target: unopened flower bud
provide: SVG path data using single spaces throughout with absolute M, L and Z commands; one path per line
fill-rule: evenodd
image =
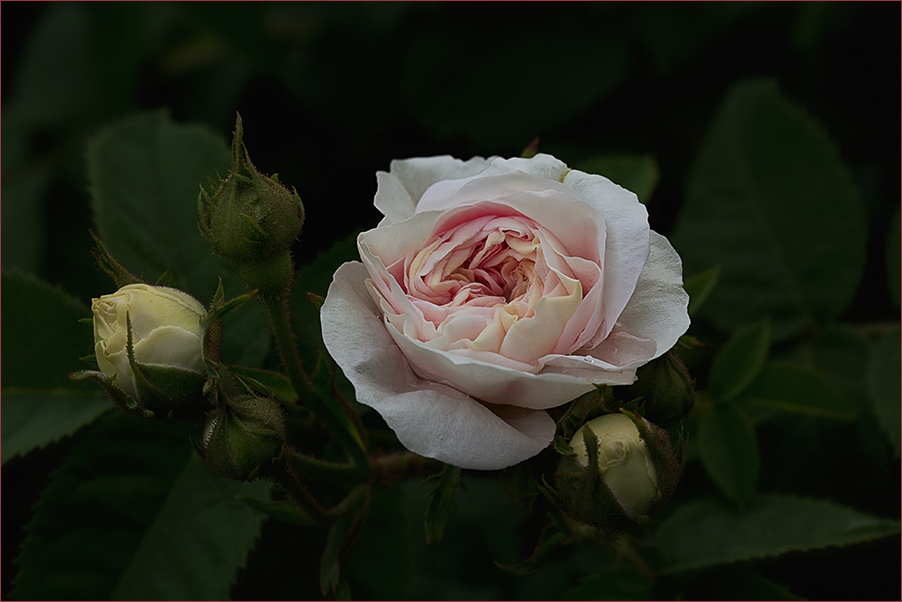
M 132 284 L 120 288 L 116 293 L 93 299 L 92 306 L 96 360 L 102 372 L 113 379 L 112 384 L 145 409 L 163 415 L 201 398 L 206 371 L 203 354 L 204 327 L 201 322 L 206 315 L 204 307 L 190 295 L 175 289 L 144 284 Z
M 304 220 L 304 208 L 297 191 L 290 191 L 274 177 L 263 176 L 253 165 L 243 141 L 242 122 L 238 115 L 232 146 L 232 164 L 228 175 L 209 196 L 203 189 L 198 202 L 201 231 L 215 252 L 237 264 L 247 285 L 262 290 L 283 288 L 290 283 L 292 272 L 289 250 L 301 231 Z
M 254 479 L 283 454 L 285 440 L 284 413 L 278 401 L 270 398 L 248 395 L 242 395 L 228 401 L 224 407 L 215 410 L 209 415 L 204 432 L 202 450 L 203 456 L 214 471 L 228 478 L 244 481 Z
M 670 444 L 667 432 L 639 417 L 632 417 L 621 413 L 604 415 L 590 421 L 577 430 L 569 444 L 575 455 L 562 457 L 556 473 L 557 493 L 566 511 L 575 519 L 606 530 L 619 531 L 644 518 L 663 504 L 672 492 L 681 470 Z
M 589 461 L 585 433 L 586 429 L 592 429 L 597 441 L 597 468 L 604 482 L 627 512 L 633 516 L 645 514 L 660 493 L 658 488 L 656 469 L 649 456 L 646 444 L 639 436 L 639 431 L 631 419 L 622 414 L 609 414 L 594 419 L 579 429 L 571 441 L 571 446 L 581 466 L 588 466 Z
M 693 381 L 681 360 L 671 350 L 659 358 L 637 369 L 637 380 L 632 386 L 620 388 L 616 393 L 621 399 L 627 400 L 641 397 L 643 401 L 643 416 L 654 423 L 666 426 L 679 421 L 689 414 L 695 402 L 695 395 Z

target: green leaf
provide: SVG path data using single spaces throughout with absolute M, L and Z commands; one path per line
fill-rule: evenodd
M 226 599 L 237 569 L 244 565 L 246 557 L 259 535 L 263 517 L 250 511 L 236 498 L 239 493 L 268 496 L 269 485 L 264 482 L 245 484 L 227 480 L 213 473 L 197 454 L 191 454 L 173 483 L 140 545 L 120 577 L 111 599 Z
M 589 173 L 601 175 L 622 187 L 635 193 L 642 203 L 647 203 L 651 196 L 658 182 L 660 175 L 657 163 L 654 157 L 650 155 L 604 155 L 587 159 L 576 164 L 573 168 Z
M 869 396 L 873 403 L 874 412 L 882 429 L 886 434 L 898 459 L 900 455 L 900 424 L 902 420 L 900 409 L 900 365 L 902 361 L 900 353 L 900 330 L 898 325 L 892 330 L 884 334 L 874 346 L 871 356 L 871 362 L 867 377 L 867 388 Z
M 706 499 L 685 504 L 661 523 L 657 531 L 662 557 L 661 573 L 675 573 L 709 566 L 783 554 L 788 552 L 849 545 L 898 534 L 900 529 L 900 521 L 874 517 L 827 501 L 772 494 L 759 497 L 746 512 L 741 512 L 717 499 Z
M 150 281 L 169 268 L 175 276 L 173 285 L 195 296 L 203 303 L 212 299 L 221 276 L 227 298 L 237 297 L 247 291 L 229 262 L 213 255 L 198 231 L 197 200 L 199 187 L 217 172 L 225 173 L 230 161 L 228 150 L 221 137 L 198 125 L 175 124 L 163 110 L 130 116 L 102 130 L 89 144 L 87 154 L 89 179 L 98 234 L 118 261 L 136 275 L 145 272 Z M 261 304 L 251 304 L 225 318 L 224 361 L 249 365 L 260 365 L 268 351 L 269 331 Z
M 736 332 L 713 359 L 709 381 L 709 389 L 713 398 L 718 401 L 734 398 L 746 388 L 755 378 L 766 360 L 770 345 L 770 321 L 764 318 Z
M 702 146 L 689 182 L 686 202 L 671 239 L 681 255 L 687 274 L 722 264 L 721 279 L 702 312 L 719 328 L 729 332 L 763 315 L 771 315 L 774 339 L 781 340 L 800 332 L 805 325 L 828 322 L 839 315 L 851 302 L 864 269 L 866 235 L 863 212 L 849 172 L 828 137 L 809 117 L 782 97 L 774 83 L 750 79 L 736 85 L 726 97 Z
M 91 314 L 87 307 L 63 291 L 33 276 L 13 271 L 4 271 L 2 275 L 2 313 L 5 318 L 2 341 L 3 379 L 2 463 L 71 434 L 95 419 L 112 406 L 108 399 L 91 386 L 79 385 L 69 379 L 69 373 L 85 368 L 79 358 L 93 348 L 92 328 L 78 321 Z
M 89 393 L 67 389 L 36 391 L 14 389 L 3 391 L 2 430 L 2 464 L 18 455 L 24 455 L 36 448 L 40 448 L 73 433 L 88 424 L 113 407 L 109 399 L 101 393 Z
M 436 486 L 431 493 L 431 498 L 424 517 L 425 533 L 427 546 L 442 540 L 450 515 L 455 507 L 455 493 L 461 477 L 461 468 L 450 465 L 446 465 L 441 473 L 432 477 L 438 481 Z
M 688 313 L 693 316 L 702 306 L 716 285 L 720 275 L 720 267 L 716 266 L 712 268 L 696 274 L 688 278 L 684 282 L 684 288 L 689 295 L 690 299 L 688 307 Z
M 855 413 L 835 384 L 815 368 L 781 361 L 767 363 L 755 380 L 742 394 L 741 403 L 840 420 L 848 420 L 854 417 Z
M 90 309 L 63 291 L 31 275 L 4 271 L 2 275 L 2 298 L 3 332 L 2 343 L 3 369 L 3 388 L 48 389 L 65 388 L 85 391 L 86 387 L 76 385 L 67 378 L 71 372 L 83 369 L 86 365 L 78 359 L 93 350 L 93 335 L 90 327 L 79 323 L 80 319 L 91 315 Z
M 239 496 L 238 499 L 254 509 L 270 517 L 289 523 L 301 526 L 308 526 L 316 524 L 316 521 L 295 504 L 287 500 L 271 501 L 267 501 L 249 497 Z
M 53 474 L 36 507 L 18 563 L 22 567 L 10 597 L 20 599 L 226 599 L 236 571 L 243 564 L 258 535 L 262 516 L 234 498 L 238 495 L 265 497 L 269 488 L 266 483 L 242 484 L 215 476 L 193 452 L 187 441 L 187 429 L 115 414 L 96 422 L 88 436 L 75 446 L 58 471 Z
M 698 447 L 702 462 L 711 478 L 724 494 L 728 498 L 740 507 L 745 507 L 754 492 L 760 465 L 760 461 L 756 434 L 748 418 L 732 403 L 724 403 L 715 405 L 701 415 L 699 420 Z

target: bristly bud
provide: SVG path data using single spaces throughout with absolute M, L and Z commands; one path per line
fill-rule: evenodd
M 689 414 L 695 404 L 695 393 L 692 379 L 683 363 L 673 352 L 669 351 L 659 358 L 637 369 L 637 380 L 632 386 L 618 388 L 615 392 L 618 398 L 624 401 L 642 398 L 643 416 L 654 423 L 665 426 L 681 421 Z
M 564 511 L 577 520 L 610 532 L 622 531 L 636 523 L 643 522 L 663 505 L 673 492 L 680 473 L 681 467 L 666 431 L 629 412 L 603 415 L 588 422 L 574 434 L 569 445 L 575 455 L 562 457 L 555 475 L 556 490 L 554 494 Z
M 201 452 L 204 458 L 214 471 L 227 478 L 245 481 L 265 476 L 266 470 L 282 457 L 285 447 L 285 423 L 284 412 L 279 402 L 271 398 L 245 394 L 226 400 L 222 407 L 215 409 L 209 414 L 204 432 Z
M 242 119 L 238 114 L 231 150 L 232 162 L 229 174 L 210 195 L 202 189 L 198 201 L 200 230 L 215 252 L 235 263 L 249 288 L 260 290 L 262 295 L 283 290 L 290 283 L 292 275 L 290 248 L 301 232 L 304 220 L 304 209 L 299 195 L 279 183 L 277 178 L 264 176 L 253 165 L 243 141 Z

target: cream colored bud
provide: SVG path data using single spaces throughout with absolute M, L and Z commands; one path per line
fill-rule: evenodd
M 114 377 L 114 385 L 135 399 L 140 401 L 136 379 L 127 354 L 128 324 L 130 320 L 135 362 L 144 366 L 170 368 L 200 374 L 206 373 L 203 355 L 204 329 L 200 323 L 206 314 L 205 308 L 193 297 L 177 289 L 143 284 L 134 284 L 122 287 L 115 293 L 92 299 L 95 351 L 98 366 L 106 375 Z
M 593 419 L 578 430 L 574 435 L 570 444 L 578 460 L 583 466 L 587 466 L 589 462 L 584 435 L 585 429 L 590 428 L 596 436 L 598 444 L 598 467 L 602 478 L 609 489 L 627 513 L 632 516 L 644 515 L 660 495 L 656 470 L 645 443 L 640 437 L 638 429 L 630 418 L 622 414 L 610 414 Z

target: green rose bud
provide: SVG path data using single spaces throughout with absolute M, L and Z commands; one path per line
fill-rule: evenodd
M 190 295 L 175 289 L 144 284 L 132 284 L 120 288 L 116 293 L 92 299 L 95 355 L 100 370 L 113 380 L 112 384 L 144 408 L 156 412 L 167 412 L 184 404 L 201 398 L 206 369 L 203 354 L 203 343 L 205 331 L 201 320 L 207 315 L 204 307 Z
M 621 413 L 604 415 L 590 421 L 577 430 L 570 442 L 574 455 L 562 457 L 555 477 L 558 497 L 565 511 L 578 520 L 609 531 L 619 531 L 643 520 L 662 505 L 673 491 L 681 469 L 670 444 L 668 432 L 639 417 Z
M 208 417 L 203 438 L 202 454 L 213 470 L 228 478 L 244 481 L 256 478 L 282 456 L 285 443 L 285 426 L 284 413 L 280 404 L 274 399 L 249 395 L 241 395 L 227 401 L 224 407 L 214 410 Z
M 280 291 L 289 284 L 292 276 L 290 248 L 301 232 L 304 220 L 304 208 L 296 191 L 290 191 L 274 177 L 266 177 L 255 168 L 243 143 L 242 122 L 238 115 L 232 146 L 232 163 L 228 177 L 221 181 L 211 196 L 202 190 L 198 202 L 200 229 L 215 252 L 236 264 L 242 277 L 250 288 L 260 289 L 265 295 L 269 291 Z
M 695 402 L 695 394 L 692 380 L 684 364 L 673 352 L 670 351 L 659 358 L 637 369 L 637 380 L 632 386 L 620 388 L 615 392 L 620 399 L 627 400 L 641 397 L 643 401 L 643 416 L 656 424 L 667 425 L 680 421 L 689 414 Z

